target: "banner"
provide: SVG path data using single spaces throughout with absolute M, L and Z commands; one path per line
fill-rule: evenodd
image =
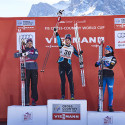
M 55 26 L 57 21 L 57 17 L 21 17 L 17 18 L 0 18 L 0 81 L 0 100 L 0 120 L 7 119 L 7 106 L 14 105 L 21 105 L 21 89 L 20 66 L 19 59 L 14 58 L 14 53 L 18 51 L 19 47 L 19 39 L 25 39 L 25 43 L 28 38 L 33 38 L 33 46 L 37 49 L 39 54 L 37 59 L 38 67 L 38 92 L 39 98 L 37 104 L 40 105 L 46 105 L 48 99 L 61 99 L 61 90 L 60 85 L 61 83 L 58 69 L 58 65 L 57 61 L 59 57 L 59 49 L 56 38 L 52 39 L 53 33 L 53 29 Z M 125 15 L 118 15 L 114 16 L 94 16 L 72 17 L 63 17 L 59 25 L 58 32 L 63 42 L 66 34 L 71 34 L 72 40 L 72 44 L 76 49 L 76 43 L 74 27 L 74 23 L 78 23 L 81 48 L 83 51 L 84 65 L 85 69 L 86 87 L 82 87 L 80 72 L 79 63 L 78 59 L 74 54 L 72 57 L 72 61 L 73 79 L 74 85 L 75 99 L 87 99 L 88 103 L 88 110 L 92 111 L 97 110 L 98 104 L 98 68 L 95 67 L 95 63 L 98 59 L 98 47 L 100 39 L 105 40 L 104 48 L 107 44 L 114 48 L 115 56 L 117 60 L 117 63 L 113 70 L 115 75 L 114 76 L 115 80 L 114 87 L 114 102 L 113 106 L 114 110 L 119 111 L 125 111 L 125 99 L 124 101 L 125 89 L 125 63 L 124 59 L 125 55 L 125 42 L 124 38 L 125 34 Z M 65 90 L 66 94 L 66 99 L 70 99 L 70 94 L 69 85 L 67 77 L 66 78 Z M 40 72 L 46 56 L 48 51 L 51 48 L 47 63 L 44 72 Z M 108 104 L 108 93 L 106 89 L 104 100 L 104 110 L 107 110 Z M 31 92 L 30 95 L 31 98 Z
M 115 31 L 115 49 L 125 49 L 125 30 L 121 30 L 119 31 Z
M 80 120 L 80 104 L 53 104 L 53 111 L 52 109 L 53 113 L 53 120 Z

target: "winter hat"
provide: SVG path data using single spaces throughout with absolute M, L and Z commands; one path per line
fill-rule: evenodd
M 71 35 L 70 34 L 66 34 L 65 37 L 65 39 L 69 39 L 71 42 Z
M 112 47 L 107 45 L 105 48 L 107 50 L 111 52 L 112 54 L 113 51 Z
M 28 39 L 27 40 L 27 44 L 28 42 L 32 42 L 34 41 L 30 38 Z

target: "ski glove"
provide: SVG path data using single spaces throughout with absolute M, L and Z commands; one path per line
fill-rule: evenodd
M 95 63 L 95 67 L 101 66 L 99 65 L 102 64 L 98 61 Z
M 55 33 L 59 30 L 58 29 L 57 27 L 54 27 L 54 31 Z
M 83 52 L 83 50 L 81 50 L 80 53 L 81 55 Z
M 23 57 L 28 56 L 29 52 L 24 52 L 26 53 L 22 53 L 22 55 Z
M 14 53 L 14 58 L 17 58 L 22 56 L 22 54 L 18 52 L 16 53 Z
M 104 59 L 102 58 L 100 59 L 95 63 L 95 67 L 97 67 L 101 65 L 104 61 Z

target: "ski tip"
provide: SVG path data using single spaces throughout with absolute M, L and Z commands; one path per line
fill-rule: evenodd
M 104 40 L 100 40 L 100 41 L 99 45 L 103 44 L 104 46 Z
M 59 10 L 60 14 L 61 13 L 65 10 Z
M 85 85 L 82 85 L 82 87 L 85 87 Z
M 44 70 L 39 71 L 42 72 L 44 72 Z
M 62 14 L 64 10 L 58 10 L 60 11 L 56 14 L 58 15 L 62 15 Z

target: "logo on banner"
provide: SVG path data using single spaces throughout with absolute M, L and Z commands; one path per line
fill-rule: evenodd
M 70 20 L 66 21 L 60 21 L 60 23 L 73 23 L 73 21 L 68 21 Z M 86 20 L 82 20 L 80 21 L 75 21 L 78 23 L 86 23 Z
M 35 32 L 17 32 L 17 50 L 20 50 L 20 48 L 22 40 L 26 43 L 27 39 L 31 38 L 33 41 L 33 47 L 35 47 Z
M 35 20 L 16 20 L 16 24 L 17 28 L 18 31 L 27 30 L 34 30 L 35 28 Z
M 109 125 L 113 124 L 113 117 L 112 116 L 110 117 L 108 116 L 104 118 L 104 125 Z
M 80 120 L 80 104 L 53 104 L 52 117 L 53 120 Z
M 74 21 L 60 21 L 60 23 L 72 23 Z
M 103 40 L 104 42 L 104 37 L 81 37 L 83 38 L 79 38 L 81 44 L 84 43 L 90 43 L 95 45 L 90 45 L 93 47 L 98 47 L 98 44 L 100 44 L 100 41 Z M 57 43 L 57 39 L 56 38 L 52 39 L 53 38 L 48 38 L 46 37 L 45 39 L 48 45 L 44 46 L 47 47 L 58 47 L 57 45 L 53 45 Z M 72 42 L 73 44 L 77 42 L 77 38 L 73 37 L 72 40 Z M 63 39 L 65 38 L 61 37 L 62 42 L 65 40 Z
M 125 18 L 114 18 L 114 25 L 115 29 L 125 29 Z
M 115 31 L 115 49 L 125 49 L 125 30 L 120 30 L 122 31 Z
M 33 119 L 33 114 L 28 112 L 24 114 L 24 121 L 34 120 Z
M 17 26 L 35 26 L 35 20 L 17 20 L 16 22 Z
M 101 25 L 96 26 L 92 26 L 88 25 L 90 26 L 79 26 L 78 29 L 83 30 L 104 30 L 105 28 L 106 27 L 102 25 L 100 26 Z M 58 30 L 74 30 L 74 27 L 72 26 L 67 26 L 63 27 L 58 27 Z M 48 31 L 51 30 L 53 31 L 54 27 L 53 26 L 51 27 L 46 26 L 45 29 L 46 30 Z M 63 23 L 65 23 L 65 21 L 60 22 Z M 81 23 L 82 23 L 82 22 L 81 21 Z

